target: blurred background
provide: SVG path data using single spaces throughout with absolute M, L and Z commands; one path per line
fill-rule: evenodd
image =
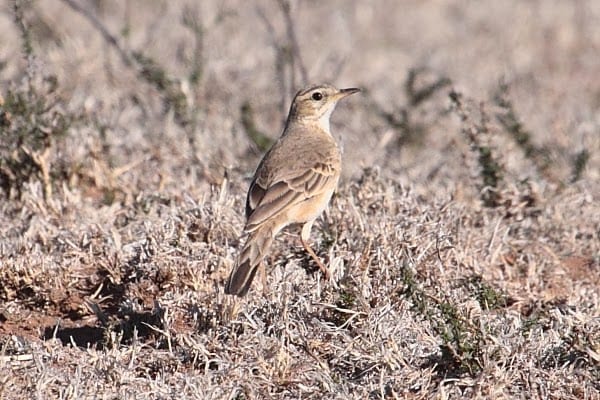
M 473 110 L 465 111 L 473 120 L 484 121 L 486 143 L 498 149 L 497 158 L 507 174 L 519 180 L 542 177 L 541 184 L 559 185 L 582 178 L 598 181 L 600 136 L 600 4 L 595 1 L 439 1 L 268 1 L 49 0 L 16 2 L 21 21 L 15 22 L 14 2 L 5 2 L 0 8 L 0 84 L 4 92 L 14 90 L 30 78 L 42 82 L 62 111 L 74 115 L 69 127 L 69 140 L 61 146 L 61 163 L 87 164 L 97 158 L 92 175 L 80 179 L 108 179 L 103 168 L 125 168 L 117 180 L 122 190 L 179 186 L 183 179 L 191 187 L 202 182 L 218 182 L 229 173 L 251 174 L 260 155 L 281 130 L 293 94 L 308 83 L 330 82 L 340 87 L 361 86 L 366 91 L 341 105 L 333 118 L 334 131 L 345 148 L 345 177 L 356 177 L 364 167 L 379 166 L 385 174 L 407 184 L 427 184 L 420 191 L 457 190 L 457 185 L 476 171 L 468 157 L 470 143 L 461 129 L 461 119 L 448 95 L 454 89 Z M 22 24 L 26 25 L 30 51 L 24 50 Z M 89 174 L 88 165 L 77 174 Z M 95 182 L 105 186 L 116 182 Z

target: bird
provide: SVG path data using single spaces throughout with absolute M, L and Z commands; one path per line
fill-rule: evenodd
M 359 88 L 338 89 L 330 84 L 321 84 L 308 87 L 297 92 L 291 104 L 285 126 L 281 135 L 264 156 L 255 172 L 247 194 L 246 203 L 246 221 L 244 229 L 245 242 L 238 255 L 225 286 L 225 293 L 242 297 L 246 295 L 257 271 L 277 234 L 288 225 L 302 224 L 301 235 L 301 242 L 305 250 L 317 264 L 328 280 L 329 272 L 308 243 L 312 226 L 315 221 L 326 208 L 337 186 L 341 171 L 341 150 L 331 133 L 330 124 L 330 116 L 341 99 L 360 91 Z

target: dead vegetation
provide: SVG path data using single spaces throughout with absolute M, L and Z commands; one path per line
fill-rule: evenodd
M 598 36 L 600 13 L 595 2 L 526 5 L 417 2 L 397 6 L 275 1 L 255 7 L 244 2 L 170 2 L 49 0 L 42 2 L 17 0 L 2 6 L 0 52 L 0 398 L 150 398 L 244 399 L 263 398 L 467 398 L 600 399 L 600 123 L 598 119 Z M 327 214 L 312 233 L 319 253 L 332 270 L 333 279 L 325 283 L 293 234 L 278 239 L 269 258 L 266 287 L 258 280 L 247 298 L 240 300 L 223 295 L 223 284 L 237 253 L 247 179 L 260 156 L 281 127 L 292 91 L 306 81 L 332 80 L 364 87 L 367 93 L 340 108 L 332 123 L 345 147 L 345 176 Z M 504 31 L 506 21 L 512 21 L 519 42 Z M 524 17 L 536 12 L 535 22 Z

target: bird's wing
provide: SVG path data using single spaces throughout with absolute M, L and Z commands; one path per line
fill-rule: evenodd
M 274 217 L 292 205 L 296 203 L 320 194 L 329 188 L 337 178 L 337 172 L 331 163 L 317 162 L 310 168 L 297 171 L 286 171 L 273 179 L 273 183 L 261 182 L 260 176 L 256 177 L 249 188 L 246 207 L 247 219 L 245 231 L 251 231 L 264 222 Z

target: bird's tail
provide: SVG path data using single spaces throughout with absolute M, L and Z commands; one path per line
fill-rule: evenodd
M 260 264 L 267 252 L 273 241 L 273 234 L 270 227 L 263 227 L 249 233 L 246 242 L 239 255 L 235 265 L 229 276 L 225 289 L 225 293 L 235 295 L 242 297 L 247 293 Z

